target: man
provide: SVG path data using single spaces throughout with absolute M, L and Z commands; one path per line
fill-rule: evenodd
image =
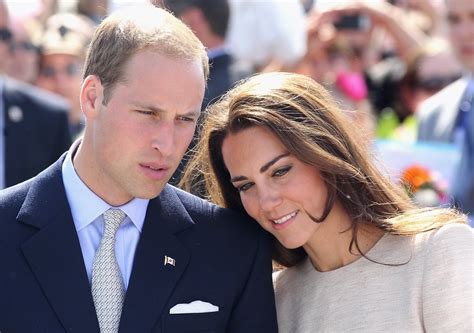
M 0 0 L 0 189 L 11 186 L 34 176 L 56 160 L 68 148 L 71 143 L 67 119 L 67 113 L 68 107 L 67 103 L 58 97 L 46 93 L 30 85 L 11 79 L 5 75 L 6 69 L 10 55 L 10 49 L 13 37 L 9 26 L 9 19 L 6 4 Z
M 35 38 L 38 33 L 34 32 L 40 29 L 39 24 L 35 19 L 17 18 L 12 21 L 10 26 L 12 30 L 13 37 L 10 46 L 11 54 L 7 70 L 7 74 L 14 79 L 32 84 L 35 82 L 38 73 L 39 51 L 37 46 L 37 42 Z
M 40 49 L 39 74 L 36 83 L 38 87 L 52 92 L 62 96 L 67 99 L 71 106 L 69 114 L 69 122 L 71 134 L 76 139 L 82 132 L 84 126 L 83 115 L 80 106 L 79 97 L 79 93 L 81 85 L 81 74 L 84 63 L 86 50 L 92 36 L 93 31 L 95 27 L 92 21 L 86 17 L 78 14 L 68 13 L 56 14 L 48 18 L 44 34 L 40 42 Z
M 474 2 L 461 0 L 447 0 L 446 5 L 449 30 L 449 38 L 454 51 L 466 72 L 464 76 L 425 101 L 417 112 L 419 119 L 419 130 L 418 139 L 422 140 L 442 142 L 452 142 L 459 146 L 462 152 L 459 170 L 457 170 L 455 180 L 451 187 L 456 205 L 474 219 L 474 104 L 474 81 L 473 77 L 474 69 Z
M 80 98 L 86 121 L 84 138 L 72 145 L 71 149 L 49 168 L 33 179 L 0 193 L 0 332 L 100 332 L 125 332 L 181 332 L 185 331 L 242 332 L 277 332 L 271 274 L 271 263 L 266 235 L 251 220 L 238 213 L 219 208 L 166 184 L 180 160 L 193 136 L 203 97 L 208 69 L 208 60 L 203 46 L 187 27 L 166 11 L 150 6 L 116 12 L 104 20 L 97 29 L 88 52 Z

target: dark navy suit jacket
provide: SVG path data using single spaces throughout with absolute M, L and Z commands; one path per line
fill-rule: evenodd
M 277 332 L 276 315 L 271 277 L 271 264 L 267 234 L 258 227 L 256 223 L 242 214 L 218 207 L 171 186 L 167 185 L 157 198 L 150 200 L 141 236 L 137 247 L 131 276 L 121 317 L 120 332 L 140 333 L 145 332 Z M 64 155 L 58 161 L 33 179 L 0 192 L 0 329 L 1 333 L 42 332 L 69 332 L 92 333 L 99 331 L 94 305 L 77 235 L 64 189 L 61 171 Z M 208 302 L 219 307 L 219 312 L 169 315 L 170 308 L 179 303 L 189 303 L 196 300 Z M 165 256 L 173 258 L 176 265 L 164 264 Z
M 68 122 L 68 112 L 69 106 L 64 99 L 30 85 L 8 78 L 4 76 L 3 96 L 4 114 L 4 122 L 5 126 L 4 133 L 0 133 L 5 139 L 5 187 L 17 184 L 36 175 L 58 159 L 71 145 L 71 139 Z M 19 118 L 12 117 L 16 113 Z

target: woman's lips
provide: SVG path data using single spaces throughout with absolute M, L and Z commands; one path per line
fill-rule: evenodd
M 297 210 L 288 214 L 277 219 L 271 219 L 272 224 L 275 229 L 280 229 L 285 227 L 293 221 L 297 215 L 299 211 Z

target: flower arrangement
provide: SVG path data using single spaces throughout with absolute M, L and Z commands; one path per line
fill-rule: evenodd
M 448 202 L 447 189 L 447 183 L 442 178 L 440 174 L 429 169 L 419 164 L 415 164 L 408 167 L 402 172 L 401 181 L 413 201 L 418 205 L 424 207 L 432 207 L 441 205 Z

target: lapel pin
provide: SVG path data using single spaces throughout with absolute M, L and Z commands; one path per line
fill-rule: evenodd
M 175 259 L 172 258 L 167 256 L 164 256 L 164 265 L 167 266 L 165 265 L 170 265 L 175 266 Z
M 21 108 L 17 106 L 13 106 L 8 109 L 8 115 L 10 120 L 15 123 L 21 122 L 23 119 L 23 112 Z

